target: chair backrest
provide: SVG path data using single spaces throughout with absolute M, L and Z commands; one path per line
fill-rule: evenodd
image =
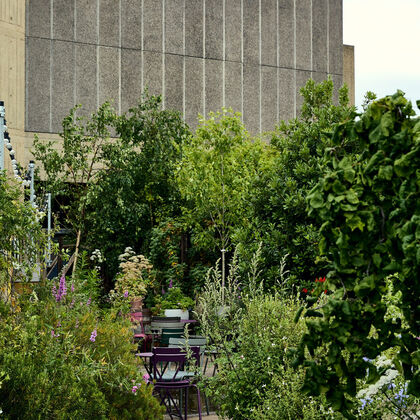
M 167 322 L 180 322 L 181 318 L 179 317 L 174 317 L 156 316 L 152 316 L 151 319 L 151 321 L 162 322 L 160 321 Z
M 188 341 L 189 346 L 196 346 L 200 347 L 200 349 L 201 353 L 207 344 L 207 340 L 204 336 L 199 338 L 189 338 Z M 178 337 L 173 337 L 169 338 L 169 347 L 172 347 L 185 348 L 186 343 L 186 339 L 182 337 L 176 338 Z
M 162 329 L 162 331 L 160 341 L 161 344 L 166 346 L 169 344 L 169 340 L 172 338 L 179 338 L 183 336 L 184 332 L 182 329 L 176 329 L 172 330 L 168 329 Z
M 153 354 L 152 359 L 154 380 L 158 382 L 174 382 L 184 379 L 186 365 L 187 367 L 191 362 L 199 366 L 200 358 L 199 351 L 199 347 L 191 347 L 191 358 L 189 361 L 187 352 L 178 348 L 158 347 L 154 347 L 152 350 Z
M 151 325 L 151 329 L 183 329 L 184 325 L 184 324 L 180 322 L 180 317 L 166 318 L 159 317 L 162 319 L 152 319 L 155 317 L 152 317 Z

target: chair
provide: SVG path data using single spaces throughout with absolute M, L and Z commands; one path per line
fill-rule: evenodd
M 171 338 L 180 338 L 182 337 L 184 333 L 184 329 L 180 328 L 162 328 L 162 330 L 160 340 L 160 345 L 163 346 L 168 346 Z
M 200 392 L 197 386 L 192 381 L 196 374 L 193 370 L 188 370 L 189 364 L 193 363 L 199 366 L 200 356 L 199 351 L 199 347 L 191 347 L 192 356 L 189 361 L 187 352 L 178 348 L 158 347 L 153 347 L 152 366 L 153 364 L 151 379 L 154 385 L 154 391 L 159 397 L 167 412 L 172 420 L 174 415 L 182 420 L 187 419 L 188 401 L 188 391 L 190 387 L 196 388 L 197 392 L 199 420 L 201 420 L 201 405 Z M 185 395 L 184 418 L 182 412 L 182 394 L 185 390 Z M 180 395 L 177 401 L 174 397 L 173 392 L 178 390 Z
M 133 333 L 134 341 L 139 343 L 138 344 L 138 348 L 139 350 L 141 346 L 143 346 L 145 350 L 147 346 L 147 341 L 151 339 L 150 335 L 146 334 L 145 331 L 143 323 L 143 316 L 142 312 L 133 312 L 131 313 L 130 314 L 130 320 L 132 324 L 134 324 L 135 328 L 133 329 Z

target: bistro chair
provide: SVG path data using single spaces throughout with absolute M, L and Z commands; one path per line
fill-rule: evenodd
M 200 356 L 199 347 L 191 347 L 191 357 L 189 360 L 187 352 L 179 348 L 159 347 L 154 347 L 152 359 L 152 374 L 150 379 L 153 383 L 155 393 L 165 407 L 167 413 L 171 419 L 176 417 L 182 420 L 187 419 L 188 403 L 188 390 L 192 387 L 196 389 L 197 393 L 198 409 L 199 419 L 201 420 L 201 403 L 200 392 L 196 384 L 193 382 L 196 375 L 196 373 L 191 365 L 199 366 Z M 185 401 L 183 408 L 182 401 Z M 185 391 L 185 396 L 182 395 Z

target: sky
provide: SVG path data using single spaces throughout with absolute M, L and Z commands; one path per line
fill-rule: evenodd
M 415 111 L 420 114 L 419 110 L 416 105 L 416 100 L 420 100 L 420 0 L 343 0 L 343 38 L 344 44 L 355 45 L 355 97 L 356 105 L 360 107 L 365 94 L 369 89 L 381 97 L 395 93 L 398 88 L 406 93 L 406 97 L 412 101 Z

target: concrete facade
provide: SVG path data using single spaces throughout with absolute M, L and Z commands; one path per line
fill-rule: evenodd
M 25 131 L 56 133 L 60 130 L 61 121 L 71 106 L 81 103 L 88 114 L 106 100 L 111 100 L 118 111 L 123 112 L 135 103 L 147 86 L 152 94 L 162 94 L 164 107 L 180 110 L 193 128 L 196 124 L 197 115 L 219 110 L 224 105 L 242 113 L 247 128 L 254 133 L 272 129 L 278 120 L 295 116 L 300 107 L 299 89 L 309 77 L 322 81 L 329 74 L 341 86 L 343 75 L 342 32 L 342 0 L 28 0 L 26 6 L 26 110 Z
M 112 100 L 117 110 L 122 113 L 135 104 L 146 86 L 153 93 L 162 94 L 164 107 L 180 110 L 192 129 L 197 125 L 197 115 L 219 110 L 223 105 L 241 112 L 247 128 L 253 134 L 272 129 L 279 120 L 291 118 L 298 114 L 301 101 L 298 91 L 310 76 L 318 82 L 330 75 L 339 87 L 343 80 L 342 0 L 0 0 L 0 99 L 5 101 L 9 131 L 20 163 L 27 164 L 34 131 L 42 134 L 42 139 L 56 139 L 62 119 L 75 104 L 82 103 L 84 113 L 89 114 L 106 100 Z

